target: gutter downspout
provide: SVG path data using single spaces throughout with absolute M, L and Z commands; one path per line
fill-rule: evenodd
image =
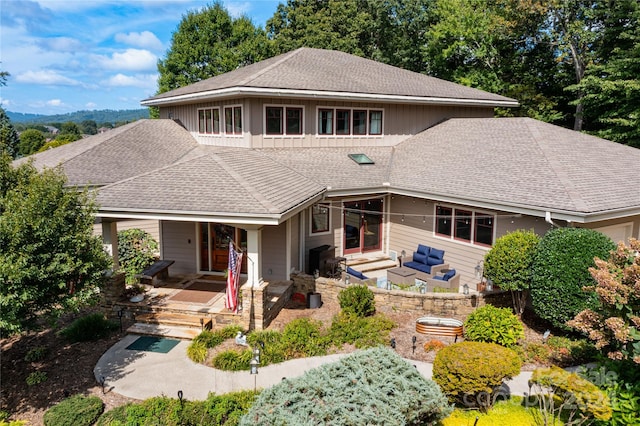
M 559 227 L 556 223 L 555 224 L 551 218 L 551 213 L 550 211 L 546 211 L 545 214 L 545 221 L 555 227 Z

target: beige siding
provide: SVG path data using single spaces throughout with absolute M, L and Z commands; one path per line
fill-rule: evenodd
M 300 215 L 297 215 L 289 219 L 290 232 L 291 232 L 289 240 L 291 244 L 289 261 L 292 268 L 296 270 L 300 270 L 305 265 L 301 265 L 300 252 L 301 243 L 300 232 Z
M 286 238 L 286 223 L 276 226 L 265 226 L 262 230 L 262 276 L 265 281 L 278 281 L 287 279 L 286 248 L 287 241 Z
M 197 244 L 195 226 L 194 222 L 181 222 L 161 221 L 161 227 L 162 239 L 161 250 L 162 258 L 176 261 L 170 268 L 170 274 L 189 274 L 197 272 Z
M 581 225 L 576 225 L 583 227 L 597 230 L 612 238 L 616 244 L 621 241 L 623 241 L 627 244 L 630 237 L 640 239 L 640 216 L 635 216 L 635 217 L 604 221 Z
M 334 247 L 336 256 L 340 253 L 341 241 L 342 235 L 341 230 L 342 222 L 342 218 L 340 209 L 335 207 L 341 206 L 339 202 L 334 201 L 329 203 L 333 208 L 330 209 L 330 232 L 316 235 L 311 235 L 311 211 L 310 207 L 305 213 L 304 232 L 304 270 L 308 272 L 313 272 L 308 270 L 309 260 L 309 250 L 320 246 L 327 245 Z
M 123 220 L 117 222 L 117 227 L 118 231 L 130 229 L 141 229 L 148 233 L 158 242 L 160 241 L 159 221 L 155 220 Z M 102 223 L 94 223 L 94 235 L 102 235 Z
M 160 108 L 160 117 L 177 119 L 189 130 L 199 143 L 223 146 L 236 146 L 258 148 L 313 147 L 392 146 L 448 118 L 457 117 L 493 117 L 493 109 L 484 107 L 467 107 L 416 105 L 326 101 L 273 98 L 243 98 L 241 99 L 201 103 Z M 317 136 L 317 109 L 322 107 L 371 108 L 383 110 L 383 136 L 353 137 Z M 243 115 L 244 137 L 238 137 L 198 135 L 198 109 L 203 108 L 239 104 L 243 106 Z M 265 105 L 292 105 L 304 108 L 304 136 L 264 136 L 264 111 Z

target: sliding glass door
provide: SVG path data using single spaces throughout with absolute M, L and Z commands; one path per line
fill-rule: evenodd
M 344 254 L 362 253 L 373 251 L 380 250 L 382 246 L 382 225 L 383 199 L 370 199 L 343 203 L 343 219 L 344 227 L 343 231 L 344 241 Z

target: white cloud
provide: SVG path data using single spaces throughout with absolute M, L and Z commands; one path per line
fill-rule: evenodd
M 244 15 L 248 14 L 249 10 L 252 8 L 250 2 L 235 2 L 225 1 L 224 6 L 232 17 L 238 18 Z
M 163 46 L 162 42 L 157 38 L 155 34 L 149 31 L 144 31 L 139 33 L 137 32 L 131 32 L 126 34 L 122 33 L 115 34 L 115 40 L 118 42 L 123 43 L 137 47 L 145 48 L 155 50 L 161 50 Z
M 153 74 L 145 74 L 130 76 L 119 73 L 106 80 L 103 84 L 108 86 L 115 87 L 128 87 L 151 88 L 155 88 L 157 81 L 157 75 Z
M 7 99 L 0 98 L 0 106 L 5 107 L 9 107 L 11 105 L 11 101 Z
M 96 108 L 98 105 L 96 103 L 92 102 L 89 102 L 85 104 L 85 106 L 88 110 L 92 110 Z
M 53 99 L 46 101 L 46 105 L 56 107 L 63 106 L 63 104 L 61 100 L 59 99 Z
M 16 81 L 20 83 L 47 85 L 81 86 L 84 84 L 81 82 L 64 76 L 52 70 L 41 70 L 39 71 L 27 71 L 16 76 Z
M 157 63 L 157 56 L 147 50 L 135 49 L 128 49 L 121 53 L 115 52 L 110 58 L 106 57 L 98 57 L 98 60 L 105 68 L 115 70 L 141 71 L 148 70 L 155 70 Z
M 83 49 L 83 45 L 79 40 L 69 37 L 55 37 L 53 38 L 49 38 L 43 39 L 39 41 L 40 46 L 46 51 L 67 52 L 75 52 L 79 51 Z

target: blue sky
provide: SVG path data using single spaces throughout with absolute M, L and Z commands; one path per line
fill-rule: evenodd
M 141 108 L 139 101 L 155 94 L 157 87 L 157 60 L 163 58 L 170 45 L 171 37 L 187 11 L 199 10 L 213 1 L 171 0 L 0 0 L 0 69 L 10 73 L 6 86 L 0 88 L 0 102 L 6 111 L 40 114 L 61 114 L 80 110 L 125 109 Z M 274 13 L 280 1 L 266 0 L 236 1 L 224 0 L 223 4 L 233 17 L 247 15 L 255 24 L 264 28 L 266 22 Z

